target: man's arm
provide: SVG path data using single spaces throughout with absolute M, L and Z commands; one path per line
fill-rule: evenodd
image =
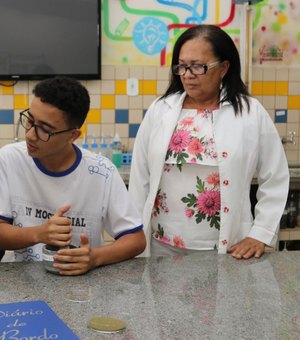
M 129 259 L 138 255 L 143 252 L 146 246 L 146 241 L 143 229 L 123 236 L 118 239 L 110 244 L 103 247 L 94 249 L 94 254 L 92 254 L 92 262 L 95 267 L 114 263 Z
M 72 230 L 70 218 L 63 216 L 70 208 L 69 205 L 59 209 L 48 221 L 41 225 L 37 226 L 32 226 L 20 227 L 12 225 L 3 220 L 0 220 L 0 249 L 9 250 L 15 250 L 20 249 L 34 245 L 38 243 L 44 243 L 62 247 L 70 244 L 72 235 L 71 232 Z

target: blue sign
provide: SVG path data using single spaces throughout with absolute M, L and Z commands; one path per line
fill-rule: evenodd
M 32 301 L 28 302 L 20 302 L 16 303 L 0 304 L 0 340 L 17 339 L 27 340 L 32 339 L 44 339 L 79 340 L 79 337 L 74 334 L 68 327 L 44 301 Z
M 287 123 L 287 110 L 285 109 L 275 109 L 275 123 Z

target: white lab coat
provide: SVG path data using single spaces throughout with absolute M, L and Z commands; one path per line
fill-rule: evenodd
M 248 236 L 263 242 L 267 245 L 274 247 L 276 244 L 280 219 L 285 206 L 289 187 L 289 170 L 284 150 L 276 128 L 267 112 L 255 98 L 250 98 L 250 113 L 247 112 L 245 104 L 243 115 L 235 116 L 233 108 L 229 103 L 223 103 L 219 110 L 215 111 L 213 117 L 213 125 L 215 141 L 218 154 L 218 162 L 220 178 L 221 204 L 221 217 L 218 252 L 222 254 L 226 253 L 228 248 Z M 144 230 L 147 238 L 147 247 L 142 256 L 150 256 L 151 229 L 150 222 L 152 209 L 158 188 L 169 142 L 179 117 L 186 94 L 178 93 L 163 99 L 154 101 L 149 108 L 143 120 L 136 137 L 133 153 L 129 185 L 129 191 L 131 196 L 143 217 Z M 255 208 L 255 218 L 252 217 L 249 193 L 252 180 L 256 172 L 259 187 L 257 193 L 258 202 Z

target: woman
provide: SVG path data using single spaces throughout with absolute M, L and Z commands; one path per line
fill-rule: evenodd
M 289 184 L 289 173 L 285 154 L 277 131 L 267 112 L 257 100 L 250 97 L 240 75 L 241 68 L 238 52 L 230 36 L 218 27 L 213 25 L 199 25 L 188 29 L 179 38 L 174 47 L 171 69 L 172 73 L 169 86 L 164 95 L 153 103 L 148 110 L 138 132 L 134 147 L 129 190 L 142 215 L 148 243 L 145 255 L 161 255 L 181 253 L 185 254 L 197 250 L 218 249 L 219 253 L 231 253 L 233 257 L 247 259 L 253 256 L 259 257 L 265 252 L 265 245 L 275 246 L 277 240 L 278 226 L 286 201 Z M 249 195 L 252 179 L 256 171 L 258 180 L 257 203 L 253 220 Z

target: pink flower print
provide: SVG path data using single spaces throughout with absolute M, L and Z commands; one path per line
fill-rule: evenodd
M 223 158 L 227 158 L 228 154 L 228 153 L 224 151 L 223 153 L 222 151 L 222 156 Z
M 222 244 L 225 245 L 229 242 L 225 239 L 226 240 L 222 240 Z
M 204 214 L 208 216 L 214 216 L 220 209 L 220 191 L 206 190 L 200 194 L 197 198 L 197 202 L 196 205 L 198 210 Z
M 154 238 L 161 241 L 161 242 L 166 244 L 170 244 L 170 240 L 166 235 L 165 237 L 164 228 L 159 224 L 158 223 L 157 229 L 154 234 Z
M 219 173 L 211 173 L 206 179 L 207 183 L 215 187 L 219 187 L 220 186 L 220 182 Z
M 197 159 L 196 158 L 192 158 L 190 161 L 190 163 L 195 163 L 193 164 L 197 163 Z
M 194 214 L 194 210 L 189 208 L 185 208 L 185 213 L 186 217 L 191 218 L 192 218 Z
M 168 213 L 169 212 L 169 208 L 167 206 L 167 197 L 166 193 L 162 193 L 160 196 L 160 206 L 162 210 L 166 213 Z
M 165 236 L 161 236 L 157 230 L 154 234 L 154 238 L 165 244 L 171 245 L 170 244 L 170 239 Z
M 198 114 L 202 115 L 203 118 L 209 118 L 212 114 L 212 110 L 208 109 L 198 109 L 197 111 L 197 115 Z
M 191 142 L 188 147 L 188 152 L 193 155 L 197 155 L 196 156 L 202 153 L 204 149 L 203 150 L 203 146 L 200 141 L 196 138 L 194 138 Z
M 164 164 L 163 171 L 166 172 L 170 172 L 170 171 L 172 167 L 172 165 L 170 164 Z
M 217 158 L 217 154 L 215 148 L 215 143 L 213 138 L 208 138 L 205 142 L 205 149 L 204 154 L 205 152 L 206 157 L 213 159 L 215 159 Z
M 165 244 L 169 245 L 170 243 L 170 239 L 166 238 L 168 237 L 163 236 L 159 238 L 160 241 Z
M 161 211 L 165 213 L 167 213 L 169 212 L 169 208 L 167 206 L 167 197 L 166 193 L 160 193 L 160 189 L 159 189 L 155 199 L 152 211 L 152 215 L 155 217 L 159 215 Z
M 179 153 L 185 148 L 188 146 L 190 139 L 190 134 L 188 131 L 182 130 L 176 130 L 173 134 L 170 141 L 169 146 L 168 148 L 178 154 Z
M 193 125 L 194 117 L 188 117 L 184 119 L 179 123 L 184 126 L 189 126 Z
M 155 199 L 152 211 L 152 215 L 155 216 L 157 216 L 159 213 L 159 192 L 158 192 Z
M 180 248 L 185 248 L 185 244 L 183 240 L 180 236 L 174 236 L 173 239 L 173 243 L 175 247 Z
M 197 114 L 200 114 L 204 113 L 204 109 L 197 109 Z

